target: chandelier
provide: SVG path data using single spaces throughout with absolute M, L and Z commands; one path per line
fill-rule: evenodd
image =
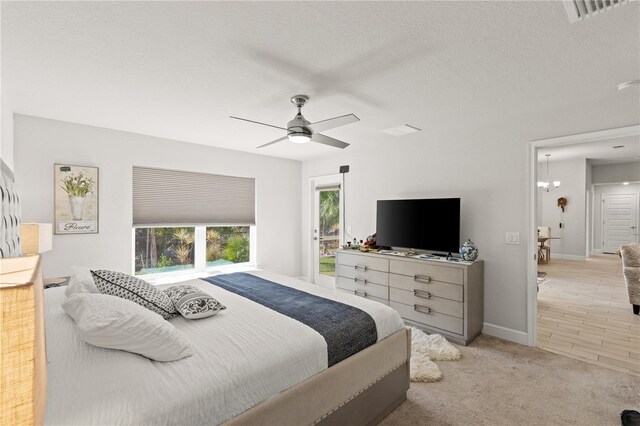
M 544 181 L 538 181 L 537 184 L 538 189 L 545 190 L 543 191 L 549 192 L 550 190 L 549 175 L 549 158 L 551 154 L 545 154 L 546 160 L 546 180 Z M 560 181 L 553 181 L 553 187 L 557 189 L 560 185 Z

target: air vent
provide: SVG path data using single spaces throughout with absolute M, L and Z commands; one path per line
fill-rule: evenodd
M 563 0 L 570 22 L 574 23 L 584 19 L 612 9 L 620 6 L 628 2 L 628 0 Z

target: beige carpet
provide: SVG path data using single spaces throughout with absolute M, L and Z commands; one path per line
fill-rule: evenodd
M 435 383 L 411 383 L 407 401 L 380 423 L 385 426 L 396 425 L 544 425 L 567 424 L 590 425 L 620 425 L 619 413 L 625 408 L 640 410 L 640 377 L 634 376 L 540 350 L 481 335 L 468 347 L 458 346 L 462 354 L 461 361 L 437 363 L 444 374 L 442 380 Z

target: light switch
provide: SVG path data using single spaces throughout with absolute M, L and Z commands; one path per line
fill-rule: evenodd
M 346 230 L 347 228 L 347 233 L 349 233 L 349 235 L 352 231 L 352 229 L 351 225 L 347 225 Z
M 520 241 L 520 233 L 518 232 L 507 232 L 506 235 L 506 244 L 515 245 L 519 245 Z

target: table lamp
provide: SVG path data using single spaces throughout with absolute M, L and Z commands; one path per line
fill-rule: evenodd
M 21 250 L 24 255 L 33 255 L 52 250 L 52 224 L 48 223 L 25 223 L 20 225 Z

